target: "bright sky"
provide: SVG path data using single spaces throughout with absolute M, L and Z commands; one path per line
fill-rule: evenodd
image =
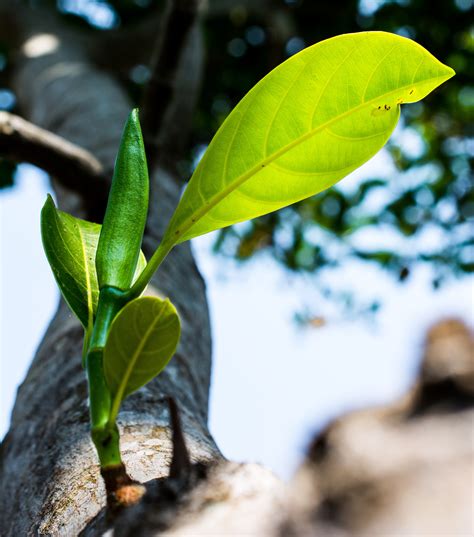
M 330 316 L 327 326 L 316 329 L 304 329 L 293 324 L 294 313 L 308 306 L 324 314 L 326 305 L 321 303 L 312 278 L 293 278 L 265 257 L 258 258 L 242 267 L 209 253 L 212 237 L 206 236 L 193 242 L 199 265 L 206 279 L 212 319 L 215 358 L 212 383 L 210 427 L 225 456 L 235 460 L 261 462 L 286 479 L 291 475 L 312 433 L 331 418 L 349 409 L 392 399 L 408 386 L 416 369 L 425 330 L 432 323 L 445 316 L 457 316 L 473 323 L 472 279 L 453 280 L 436 293 L 432 291 L 427 269 L 418 269 L 406 284 L 400 287 L 388 275 L 366 264 L 352 263 L 326 277 L 334 285 L 354 289 L 361 297 L 384 296 L 384 306 L 374 322 L 356 318 L 344 321 Z M 2 303 L 0 313 L 0 438 L 6 432 L 17 387 L 23 378 L 44 330 L 56 306 L 57 292 L 40 244 L 39 213 L 45 198 L 48 183 L 44 174 L 30 166 L 22 166 L 17 188 L 0 194 L 0 274 Z M 386 167 L 383 154 L 367 165 Z M 356 174 L 347 184 L 357 180 Z

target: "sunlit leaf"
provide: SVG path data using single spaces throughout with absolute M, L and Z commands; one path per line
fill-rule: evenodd
M 86 330 L 91 328 L 97 307 L 99 293 L 95 263 L 95 258 L 101 227 L 100 225 L 76 218 L 56 208 L 52 199 L 49 195 L 41 213 L 41 232 L 44 249 L 56 281 L 67 303 L 80 320 Z M 141 253 L 135 275 L 136 279 L 146 265 L 145 256 Z
M 120 403 L 126 396 L 138 389 L 159 374 L 169 361 L 175 352 L 180 337 L 180 321 L 176 310 L 169 300 L 164 300 L 154 297 L 141 297 L 130 302 L 118 313 L 111 326 L 104 352 L 104 372 L 107 383 L 112 393 L 114 401 L 111 415 L 113 420 L 118 410 Z
M 321 42 L 293 56 L 270 73 L 251 90 L 233 110 L 215 136 L 193 175 L 165 234 L 163 244 L 172 245 L 211 231 L 273 211 L 313 195 L 329 187 L 363 164 L 383 147 L 396 125 L 400 115 L 400 104 L 418 101 L 454 74 L 453 70 L 441 63 L 420 45 L 404 37 L 383 32 L 365 32 L 338 36 Z

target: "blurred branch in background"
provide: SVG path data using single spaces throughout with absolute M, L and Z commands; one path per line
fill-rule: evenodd
M 312 441 L 306 459 L 292 483 L 291 505 L 288 518 L 279 535 L 329 535 L 340 537 L 351 535 L 388 535 L 469 534 L 472 529 L 472 483 L 465 477 L 473 472 L 472 422 L 473 418 L 474 384 L 473 335 L 463 322 L 457 319 L 442 319 L 427 332 L 422 363 L 416 384 L 402 399 L 388 406 L 350 413 L 334 422 Z
M 16 162 L 27 162 L 37 166 L 56 178 L 60 183 L 69 188 L 85 195 L 97 194 L 100 184 L 104 184 L 105 180 L 104 170 L 100 162 L 88 151 L 55 134 L 33 124 L 14 114 L 0 111 L 0 155 Z
M 170 2 L 155 45 L 150 68 L 150 75 L 143 93 L 141 106 L 142 126 L 146 142 L 151 143 L 157 138 L 167 136 L 162 131 L 166 114 L 170 112 L 177 81 L 177 73 L 181 60 L 181 55 L 190 33 L 195 26 L 198 16 L 201 0 L 180 0 Z

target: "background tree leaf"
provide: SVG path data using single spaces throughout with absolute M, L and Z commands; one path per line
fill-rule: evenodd
M 401 103 L 417 102 L 454 74 L 452 69 L 442 64 L 420 45 L 404 37 L 383 32 L 365 32 L 343 35 L 323 41 L 296 54 L 271 72 L 247 94 L 228 117 L 212 141 L 192 177 L 168 228 L 163 243 L 175 244 L 208 232 L 270 212 L 313 195 L 331 186 L 368 160 L 385 144 L 398 121 Z
M 121 402 L 126 396 L 135 391 L 158 375 L 167 364 L 173 355 L 179 342 L 180 332 L 180 322 L 178 314 L 175 308 L 168 299 L 164 300 L 154 297 L 140 297 L 130 302 L 118 313 L 111 326 L 104 352 L 104 372 L 107 383 L 113 395 L 113 406 L 110 420 L 114 420 Z
M 43 246 L 54 276 L 63 296 L 86 330 L 91 328 L 97 307 L 99 291 L 95 263 L 95 258 L 101 227 L 100 225 L 76 218 L 56 208 L 52 199 L 49 195 L 41 212 L 41 230 Z M 135 280 L 146 265 L 146 260 L 142 252 L 141 253 L 135 275 Z

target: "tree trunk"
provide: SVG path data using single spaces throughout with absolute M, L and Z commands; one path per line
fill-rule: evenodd
M 13 413 L 11 428 L 2 445 L 1 462 L 1 505 L 2 535 L 76 535 L 105 506 L 105 496 L 96 456 L 89 438 L 86 380 L 81 365 L 82 328 L 62 302 L 48 329 L 18 394 Z M 165 396 L 172 396 L 179 407 L 186 443 L 194 461 L 205 461 L 222 458 L 207 428 L 208 398 L 211 362 L 210 330 L 204 283 L 194 263 L 188 243 L 176 248 L 153 281 L 154 291 L 170 297 L 178 309 L 182 320 L 182 339 L 177 353 L 168 367 L 159 377 L 125 401 L 119 420 L 124 461 L 132 478 L 144 482 L 168 475 L 171 451 L 169 414 Z M 123 126 L 131 107 L 128 97 L 113 77 L 97 68 L 78 45 L 73 34 L 64 31 L 60 23 L 48 14 L 17 7 L 11 12 L 11 3 L 4 3 L 3 22 L 8 19 L 16 28 L 16 50 L 21 52 L 14 65 L 12 84 L 24 117 L 41 126 L 88 150 L 99 160 L 110 178 Z M 179 181 L 172 166 L 163 167 L 161 162 L 171 162 L 168 154 L 166 159 L 157 159 L 151 173 L 151 203 L 144 244 L 146 256 L 151 254 L 178 199 L 180 192 Z M 194 31 L 184 54 L 186 94 L 178 91 L 175 98 L 184 118 L 189 117 L 199 83 L 202 54 L 199 32 Z M 80 216 L 90 216 L 94 203 L 56 184 L 59 207 Z M 185 132 L 188 120 L 181 126 Z

